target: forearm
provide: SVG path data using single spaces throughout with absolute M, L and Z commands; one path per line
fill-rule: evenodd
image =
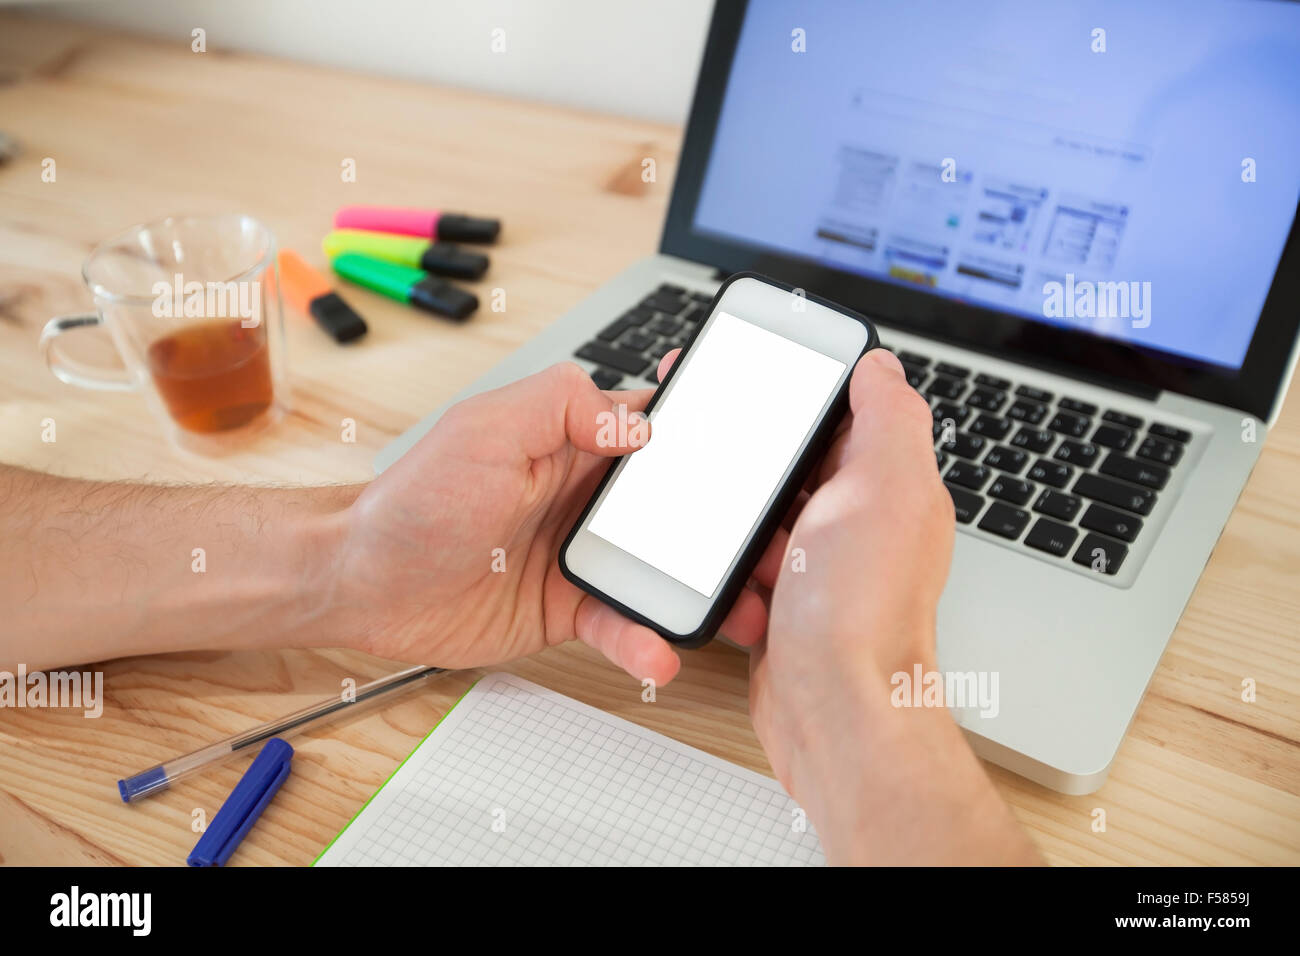
M 130 655 L 186 650 L 334 644 L 341 640 L 326 619 L 334 587 L 333 572 L 344 510 L 361 490 L 356 486 L 292 489 L 137 485 L 63 479 L 13 468 L 0 468 L 0 651 L 0 670 L 22 663 L 32 670 Z
M 839 864 L 906 865 L 1034 865 L 1043 862 L 987 776 L 951 715 L 942 707 L 892 707 L 889 675 L 880 671 L 861 682 L 864 690 L 841 717 L 853 725 L 809 732 L 790 769 L 797 791 L 807 792 L 806 809 L 817 828 L 830 862 Z

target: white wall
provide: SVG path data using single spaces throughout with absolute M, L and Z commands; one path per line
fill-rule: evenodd
M 174 36 L 188 46 L 192 28 L 206 29 L 208 47 L 247 50 L 355 70 L 419 79 L 590 109 L 677 123 L 687 115 L 712 6 L 708 0 L 163 0 L 82 0 L 40 5 L 41 12 L 106 24 L 133 31 Z M 491 52 L 492 30 L 505 29 L 505 53 Z

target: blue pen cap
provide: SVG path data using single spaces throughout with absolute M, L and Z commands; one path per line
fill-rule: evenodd
M 169 781 L 164 765 L 156 766 L 126 779 L 119 779 L 118 784 L 119 792 L 123 801 L 128 803 L 157 790 L 167 788 Z
M 293 748 L 281 738 L 272 738 L 257 756 L 199 840 L 187 860 L 189 866 L 220 866 L 224 865 L 278 790 L 289 774 Z

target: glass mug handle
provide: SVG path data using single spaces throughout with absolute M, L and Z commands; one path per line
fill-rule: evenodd
M 51 319 L 44 327 L 39 344 L 40 351 L 50 370 L 60 381 L 83 388 L 110 391 L 130 391 L 136 389 L 136 383 L 127 370 L 116 371 L 99 368 L 61 356 L 53 344 L 57 337 L 74 329 L 102 325 L 102 319 L 98 314 L 87 314 L 63 316 Z

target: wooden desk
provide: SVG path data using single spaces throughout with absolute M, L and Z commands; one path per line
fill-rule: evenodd
M 366 480 L 373 454 L 399 432 L 657 243 L 681 138 L 674 128 L 214 51 L 192 54 L 188 35 L 160 42 L 0 15 L 0 123 L 25 149 L 0 175 L 0 460 L 62 474 L 114 478 L 312 483 Z M 358 202 L 440 206 L 503 217 L 506 231 L 479 294 L 504 287 L 508 311 L 482 310 L 467 327 L 454 327 L 353 288 L 346 295 L 373 325 L 365 344 L 344 351 L 299 317 L 289 317 L 295 411 L 285 425 L 240 456 L 207 462 L 182 460 L 167 448 L 138 397 L 83 393 L 55 382 L 39 362 L 35 342 L 46 318 L 88 306 L 77 272 L 93 242 L 132 223 L 180 211 L 247 211 L 268 224 L 284 243 L 320 263 L 319 243 L 337 206 Z M 1300 615 L 1300 411 L 1293 400 L 1269 444 L 1167 652 L 1105 787 L 1096 795 L 1066 798 L 991 767 L 997 785 L 1053 863 L 1299 863 L 1300 859 L 1300 653 L 1296 640 Z M 107 708 L 98 721 L 61 711 L 0 710 L 0 858 L 7 863 L 181 863 L 196 837 L 190 826 L 196 808 L 212 817 L 247 762 L 216 769 L 136 807 L 119 803 L 113 782 L 122 775 L 339 691 L 344 677 L 364 681 L 395 669 L 391 663 L 351 652 L 164 655 L 105 664 Z M 309 863 L 469 683 L 459 674 L 362 720 L 297 738 L 295 773 L 235 858 L 241 864 Z M 508 667 L 537 682 L 762 772 L 771 772 L 747 720 L 745 658 L 717 644 L 689 655 L 682 676 L 645 705 L 638 684 L 578 645 L 555 649 Z M 1258 702 L 1240 701 L 1242 677 L 1257 680 Z M 355 445 L 339 440 L 345 416 L 359 423 Z M 656 159 L 658 182 L 641 183 L 642 159 Z M 42 158 L 56 159 L 57 181 L 41 183 Z M 40 422 L 57 421 L 57 443 L 42 443 Z M 1094 807 L 1107 810 L 1107 833 L 1091 831 Z M 356 160 L 357 182 L 341 182 L 341 163 Z

